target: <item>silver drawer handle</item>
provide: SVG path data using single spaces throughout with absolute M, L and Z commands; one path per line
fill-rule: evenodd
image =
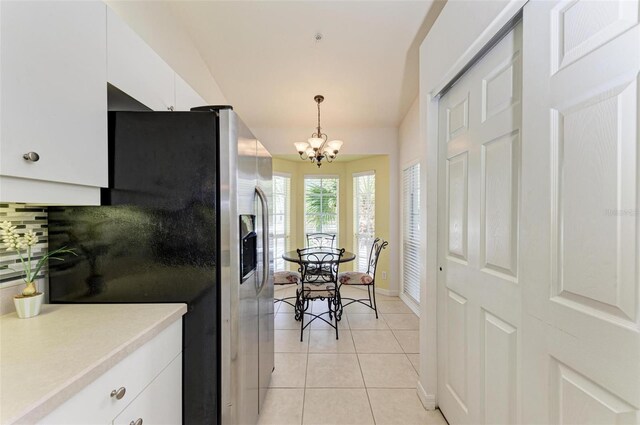
M 117 390 L 112 390 L 110 394 L 111 397 L 115 397 L 118 400 L 122 399 L 124 396 L 126 392 L 126 388 L 125 387 L 121 387 Z
M 143 423 L 143 419 L 141 418 L 136 419 L 138 420 L 132 421 L 131 421 L 129 425 L 142 425 Z
M 40 157 L 38 153 L 34 152 L 28 152 L 23 155 L 23 158 L 27 161 L 33 162 L 37 162 L 38 161 Z

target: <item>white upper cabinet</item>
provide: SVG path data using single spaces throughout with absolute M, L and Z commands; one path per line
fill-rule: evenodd
M 143 41 L 110 7 L 107 12 L 107 81 L 154 111 L 166 111 L 175 108 L 175 99 L 174 72 L 165 61 Z
M 203 98 L 176 73 L 175 76 L 175 110 L 180 111 L 189 111 L 192 107 L 203 106 L 207 104 Z
M 78 187 L 78 202 L 86 202 L 86 187 L 94 187 L 94 194 L 99 193 L 95 187 L 106 186 L 108 179 L 107 159 L 106 22 L 106 5 L 101 2 L 1 1 L 0 6 L 0 95 L 1 102 L 0 129 L 0 201 L 60 202 L 73 203 L 73 196 L 53 200 L 50 195 L 62 187 Z M 27 182 L 31 193 L 18 200 L 15 195 L 23 191 L 19 182 Z M 38 180 L 51 191 L 42 198 L 38 198 Z

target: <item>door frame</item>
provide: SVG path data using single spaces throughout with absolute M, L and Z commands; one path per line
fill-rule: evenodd
M 421 257 L 427 260 L 422 263 L 421 276 L 420 315 L 420 375 L 417 387 L 418 396 L 426 409 L 433 410 L 438 406 L 437 393 L 437 292 L 439 272 L 438 249 L 438 114 L 440 95 L 449 87 L 497 41 L 520 13 L 528 0 L 503 0 L 496 2 L 448 2 L 435 23 L 420 46 L 420 88 L 419 99 L 421 154 L 424 166 L 420 176 L 422 217 L 421 222 L 421 239 L 426 242 L 421 245 Z

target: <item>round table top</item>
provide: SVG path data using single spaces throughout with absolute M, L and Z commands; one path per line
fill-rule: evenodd
M 286 252 L 281 256 L 284 260 L 296 263 L 299 263 L 300 261 L 298 254 L 296 250 L 292 251 Z M 354 260 L 356 256 L 355 254 L 351 252 L 345 251 L 339 261 L 341 263 L 349 262 Z M 319 248 L 319 249 L 313 251 L 316 252 L 322 253 L 324 252 L 328 252 L 330 251 Z M 312 260 L 304 261 L 302 262 L 313 263 L 322 263 L 322 261 L 310 261 Z

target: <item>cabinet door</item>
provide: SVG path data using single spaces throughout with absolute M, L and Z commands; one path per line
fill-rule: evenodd
M 107 14 L 107 78 L 110 83 L 148 107 L 155 111 L 166 111 L 174 107 L 175 102 L 174 79 L 174 71 L 109 7 Z
M 182 354 L 180 354 L 162 371 L 140 395 L 121 413 L 117 416 L 113 422 L 114 425 L 129 425 L 136 422 L 138 419 L 142 419 L 142 423 L 146 425 L 173 425 L 182 423 Z
M 175 74 L 175 110 L 180 111 L 189 111 L 193 107 L 202 106 L 206 105 L 206 101 L 185 81 L 177 74 Z
M 0 42 L 1 72 L 0 81 L 2 117 L 0 123 L 0 175 L 92 186 L 107 186 L 107 168 L 106 25 L 106 6 L 101 2 L 1 1 L 0 6 Z M 37 163 L 23 159 L 26 152 L 36 152 L 39 156 Z

